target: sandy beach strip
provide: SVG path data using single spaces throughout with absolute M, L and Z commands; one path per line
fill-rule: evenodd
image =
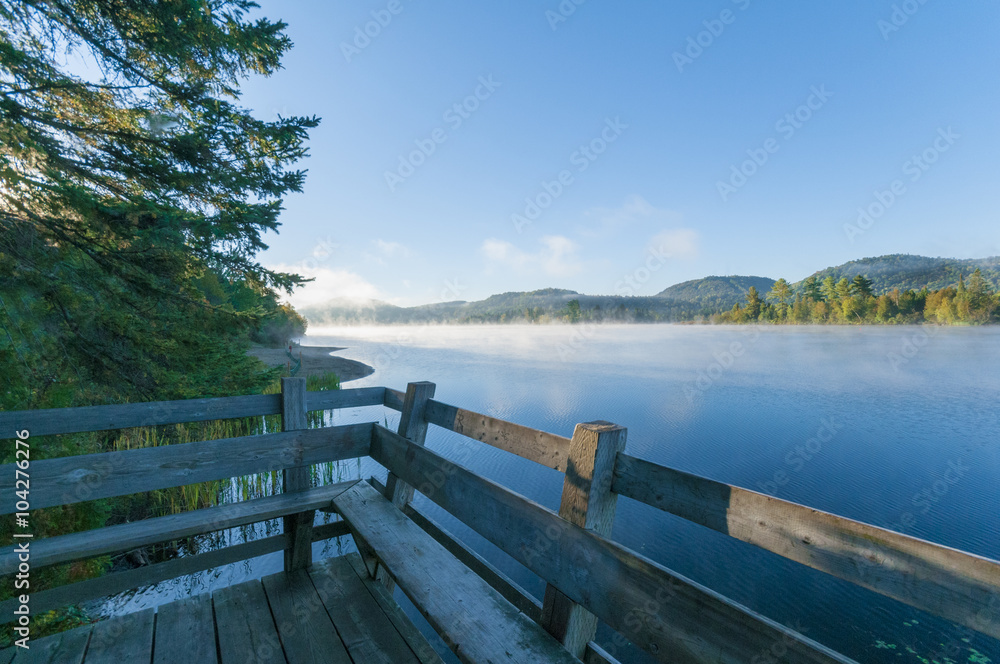
M 372 367 L 357 361 L 329 354 L 344 349 L 339 347 L 307 346 L 293 346 L 291 353 L 297 358 L 301 355 L 302 367 L 296 375 L 302 377 L 330 372 L 334 372 L 343 383 L 371 375 L 375 371 Z M 247 352 L 256 357 L 269 366 L 286 366 L 291 361 L 287 354 L 287 348 L 276 348 L 254 347 Z

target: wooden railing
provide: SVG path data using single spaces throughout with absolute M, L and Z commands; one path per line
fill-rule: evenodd
M 314 510 L 331 510 L 332 500 L 352 483 L 310 488 L 310 465 L 368 456 L 389 470 L 383 492 L 420 526 L 586 663 L 616 661 L 593 641 L 598 619 L 663 662 L 747 662 L 780 644 L 786 662 L 846 662 L 850 660 L 609 539 L 618 495 L 634 499 L 991 636 L 1000 639 L 1000 563 L 967 553 L 631 457 L 624 452 L 626 429 L 604 422 L 578 425 L 569 439 L 435 401 L 432 383 L 411 383 L 405 393 L 382 387 L 306 393 L 303 378 L 286 378 L 280 395 L 272 395 L 0 413 L 0 439 L 24 429 L 36 436 L 282 414 L 282 432 L 31 462 L 30 504 L 36 509 L 277 470 L 284 474 L 283 494 L 31 542 L 31 568 L 64 563 L 280 517 L 286 520 L 283 534 L 34 593 L 30 604 L 35 612 L 91 599 L 284 549 L 286 570 L 309 565 L 312 542 L 348 534 L 343 522 L 313 526 Z M 555 513 L 423 447 L 428 425 L 447 429 L 565 473 L 560 510 Z M 497 569 L 418 510 L 410 500 L 418 490 L 548 583 L 543 602 L 530 596 Z M 379 405 L 402 412 L 397 433 L 371 422 L 307 430 L 307 411 Z M 16 503 L 13 463 L 0 468 L 0 515 L 13 513 Z M 17 556 L 10 546 L 0 552 L 0 574 L 17 569 Z M 5 621 L 11 618 L 15 599 L 0 603 Z

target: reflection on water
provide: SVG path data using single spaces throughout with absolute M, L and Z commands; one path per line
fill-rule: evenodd
M 1000 390 L 1000 330 L 977 328 L 943 328 L 921 336 L 919 328 L 753 328 L 661 326 L 532 326 L 312 329 L 306 344 L 347 346 L 340 354 L 375 366 L 375 374 L 346 386 L 386 385 L 402 390 L 408 381 L 435 381 L 439 400 L 569 437 L 576 422 L 604 419 L 628 426 L 628 450 L 633 455 L 990 557 L 1000 559 L 1000 447 L 996 401 Z M 976 661 L 973 649 L 1000 663 L 1000 644 L 983 637 L 956 632 L 950 625 L 878 596 L 626 499 L 619 502 L 614 534 L 616 540 L 667 566 L 862 662 L 918 662 L 941 650 L 941 644 L 956 644 L 955 662 Z M 445 454 L 470 453 L 468 466 L 552 508 L 558 507 L 562 475 L 481 444 L 432 427 L 427 445 Z M 532 592 L 541 594 L 541 582 L 425 500 L 419 504 Z M 399 415 L 378 407 L 336 413 L 337 423 L 377 419 L 393 427 Z M 240 573 L 254 575 L 280 569 L 281 556 L 272 556 Z M 379 475 L 379 468 L 366 460 L 358 476 Z

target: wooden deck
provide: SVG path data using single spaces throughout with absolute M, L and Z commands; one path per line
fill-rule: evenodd
M 324 561 L 304 570 L 278 573 L 161 606 L 156 610 L 147 609 L 33 641 L 30 650 L 9 648 L 0 652 L 0 663 L 139 664 L 442 664 L 442 660 L 382 586 L 369 577 L 356 553 Z
M 429 663 L 442 661 L 393 602 L 390 589 L 397 583 L 459 660 L 467 664 L 584 662 L 588 664 L 617 664 L 618 653 L 631 643 L 664 664 L 748 664 L 781 649 L 786 664 L 852 664 L 851 659 L 609 539 L 618 498 L 637 501 L 1000 640 L 1000 562 L 636 458 L 626 453 L 626 428 L 605 422 L 577 423 L 571 439 L 434 401 L 435 384 L 415 381 L 402 392 L 383 387 L 308 392 L 303 378 L 283 378 L 281 394 L 0 413 L 0 439 L 16 438 L 17 462 L 0 466 L 0 515 L 58 506 L 281 470 L 282 494 L 107 527 L 30 540 L 30 563 L 17 544 L 0 549 L 0 574 L 74 562 L 272 519 L 283 518 L 283 532 L 265 538 L 51 588 L 34 588 L 29 603 L 32 615 L 283 550 L 283 573 L 33 642 L 31 651 L 0 651 L 0 662 L 112 662 L 241 664 L 299 662 Z M 282 414 L 281 432 L 49 459 L 29 459 L 29 437 Z M 432 424 L 563 473 L 559 511 L 548 509 L 423 446 Z M 547 583 L 540 602 L 411 504 L 416 491 Z M 378 405 L 401 412 L 394 432 L 374 421 L 309 428 L 309 411 Z M 315 465 L 368 457 L 387 471 L 385 477 L 312 487 Z M 312 542 L 351 535 L 361 554 L 312 565 Z M 14 622 L 23 598 L 0 600 L 0 622 Z M 594 643 L 598 620 L 615 631 L 608 644 Z M 315 511 L 338 512 L 343 520 L 316 525 Z

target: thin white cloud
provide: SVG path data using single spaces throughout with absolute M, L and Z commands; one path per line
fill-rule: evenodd
M 370 251 L 365 250 L 361 254 L 362 258 L 369 263 L 384 266 L 388 265 L 390 261 L 409 257 L 412 253 L 409 248 L 399 242 L 391 241 L 386 241 L 380 238 L 372 241 L 371 245 L 374 249 Z
M 699 254 L 699 235 L 696 230 L 685 228 L 665 229 L 651 238 L 648 244 L 648 249 L 668 258 L 687 260 L 696 259 Z
M 607 208 L 599 207 L 590 209 L 584 212 L 584 216 L 594 224 L 581 230 L 581 234 L 591 237 L 602 237 L 619 232 L 636 224 L 677 225 L 681 219 L 680 214 L 673 211 L 652 206 L 646 199 L 638 195 L 630 195 L 621 206 L 614 208 Z
M 516 247 L 512 243 L 494 238 L 487 239 L 481 246 L 481 253 L 493 267 L 501 267 L 520 274 L 543 273 L 548 275 L 562 277 L 574 275 L 581 271 L 583 266 L 577 254 L 579 247 L 575 242 L 563 236 L 545 236 L 540 239 L 542 246 L 536 253 L 526 252 Z
M 405 257 L 409 256 L 411 252 L 407 247 L 400 243 L 392 241 L 385 241 L 381 239 L 376 239 L 374 243 L 378 251 L 383 255 L 390 258 L 401 257 Z
M 276 265 L 270 266 L 272 270 L 296 273 L 315 280 L 297 288 L 287 299 L 296 309 L 322 304 L 331 300 L 344 299 L 363 301 L 375 299 L 387 299 L 378 288 L 356 273 L 349 270 L 325 268 L 306 269 L 302 266 Z

